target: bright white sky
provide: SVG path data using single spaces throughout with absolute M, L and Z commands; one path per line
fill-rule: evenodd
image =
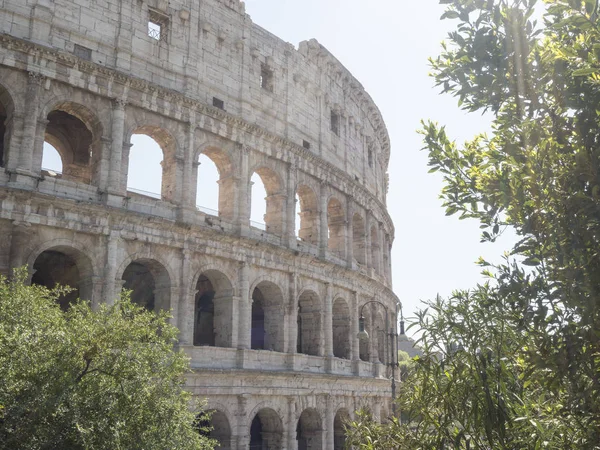
M 392 146 L 388 208 L 397 229 L 392 256 L 394 290 L 402 302 L 405 316 L 410 317 L 420 305 L 420 300 L 433 298 L 438 293 L 447 297 L 454 289 L 471 287 L 482 280 L 479 269 L 474 263 L 480 255 L 495 261 L 511 243 L 480 244 L 478 224 L 472 221 L 460 221 L 455 217 L 446 217 L 438 196 L 442 185 L 440 175 L 427 173 L 427 153 L 420 151 L 422 144 L 420 136 L 416 133 L 421 119 L 431 119 L 447 125 L 447 131 L 460 142 L 489 127 L 487 121 L 477 115 L 467 115 L 459 110 L 455 98 L 439 95 L 430 77 L 427 58 L 438 54 L 441 42 L 452 25 L 449 21 L 439 22 L 443 9 L 436 0 L 246 0 L 246 10 L 255 23 L 296 46 L 300 41 L 315 38 L 338 58 L 364 86 L 381 110 L 390 134 Z M 157 181 L 160 176 L 160 153 L 151 162 L 151 154 L 138 148 L 145 145 L 142 137 L 138 145 L 133 144 L 130 165 L 141 168 L 139 176 L 132 176 L 130 186 L 157 193 L 160 189 L 143 182 L 151 180 Z M 216 174 L 209 159 L 204 158 L 200 167 L 200 179 L 215 187 Z M 253 211 L 252 220 L 262 222 L 262 211 Z M 45 158 L 43 166 L 60 170 L 56 164 Z M 198 201 L 205 207 L 217 209 L 219 205 Z M 252 199 L 265 196 L 261 192 L 255 192 Z
M 441 176 L 427 173 L 427 154 L 419 150 L 423 145 L 417 132 L 420 119 L 431 119 L 447 125 L 448 132 L 461 142 L 488 128 L 488 122 L 478 115 L 467 115 L 458 109 L 456 100 L 448 96 L 439 96 L 430 77 L 427 58 L 439 54 L 440 45 L 453 23 L 440 20 L 444 8 L 435 0 L 246 0 L 246 10 L 254 22 L 297 47 L 300 41 L 315 38 L 337 57 L 364 86 L 381 110 L 390 134 L 392 146 L 388 208 L 397 229 L 392 256 L 394 290 L 402 302 L 405 316 L 411 316 L 423 300 L 433 298 L 438 293 L 447 297 L 456 288 L 468 288 L 483 280 L 474 262 L 481 256 L 496 260 L 491 256 L 500 255 L 511 243 L 481 244 L 478 224 L 472 221 L 459 221 L 456 216 L 446 217 L 438 196 L 441 189 Z

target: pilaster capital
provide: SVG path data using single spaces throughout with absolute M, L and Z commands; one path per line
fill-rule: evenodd
M 124 98 L 113 98 L 112 100 L 113 108 L 116 110 L 124 110 L 124 109 L 127 104 L 127 100 Z

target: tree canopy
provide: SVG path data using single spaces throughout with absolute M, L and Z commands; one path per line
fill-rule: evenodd
M 184 375 L 189 369 L 189 361 L 183 353 L 174 349 L 177 330 L 169 324 L 167 314 L 149 312 L 132 303 L 124 296 L 112 306 L 102 305 L 94 312 L 87 302 L 79 301 L 63 313 L 57 301 L 64 292 L 64 287 L 50 290 L 44 287 L 25 285 L 26 269 L 17 270 L 12 281 L 0 276 L 0 407 L 0 449 L 208 449 L 213 447 L 213 442 L 200 434 L 194 425 L 198 411 L 194 411 L 191 394 L 184 390 Z
M 544 6 L 533 0 L 439 0 L 447 6 L 442 18 L 456 24 L 439 56 L 431 60 L 433 78 L 442 92 L 456 96 L 462 109 L 491 115 L 492 133 L 478 135 L 461 145 L 453 141 L 445 127 L 429 121 L 423 123 L 422 132 L 431 172 L 443 173 L 444 184 L 441 196 L 447 214 L 480 222 L 482 242 L 491 241 L 510 228 L 519 239 L 500 265 L 478 261 L 489 281 L 468 291 L 457 291 L 449 298 L 429 301 L 427 310 L 420 313 L 412 329 L 418 328 L 425 355 L 417 360 L 415 371 L 402 386 L 399 402 L 410 423 L 390 425 L 402 448 L 506 448 L 598 448 L 600 429 L 600 7 L 597 0 L 546 0 Z M 360 433 L 353 443 L 368 448 L 366 433 Z

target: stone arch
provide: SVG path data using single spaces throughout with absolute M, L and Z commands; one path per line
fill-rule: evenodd
M 350 309 L 345 299 L 339 297 L 334 300 L 332 314 L 333 350 L 334 356 L 339 358 L 350 359 L 351 357 L 350 335 L 351 325 L 351 320 Z
M 345 425 L 351 421 L 350 415 L 348 411 L 349 410 L 344 407 L 338 409 L 334 418 L 334 450 L 344 450 L 346 441 L 345 429 Z
M 84 300 L 94 301 L 94 280 L 95 270 L 92 260 L 81 246 L 66 240 L 54 240 L 45 243 L 37 248 L 31 253 L 27 263 L 31 274 L 31 283 L 53 288 L 58 284 L 71 287 L 73 291 L 61 296 L 58 300 L 62 309 L 67 310 L 70 304 L 80 298 Z
M 129 128 L 126 134 L 126 140 L 129 144 L 127 154 L 123 156 L 123 162 L 124 172 L 128 175 L 124 178 L 127 185 L 127 189 L 131 191 L 144 194 L 144 192 L 135 187 L 131 176 L 132 168 L 130 163 L 132 156 L 131 152 L 133 148 L 131 142 L 133 135 L 144 135 L 148 137 L 157 144 L 161 151 L 163 158 L 160 163 L 161 167 L 160 175 L 161 173 L 160 193 L 146 193 L 151 197 L 155 194 L 160 195 L 160 199 L 169 202 L 176 202 L 179 197 L 179 192 L 177 192 L 178 182 L 182 177 L 182 173 L 177 163 L 177 157 L 179 145 L 175 135 L 160 122 L 152 123 L 156 121 L 149 118 L 148 122 L 140 123 L 136 123 Z
M 284 433 L 283 422 L 280 415 L 273 409 L 267 407 L 257 408 L 254 409 L 258 412 L 248 415 L 252 419 L 248 425 L 250 440 L 250 449 L 278 450 L 284 447 L 283 443 Z
M 319 231 L 319 225 L 318 204 L 317 197 L 314 190 L 306 184 L 300 184 L 296 191 L 297 201 L 297 213 L 300 218 L 300 223 L 297 231 L 297 235 L 301 240 L 313 245 L 318 245 Z
M 318 294 L 313 290 L 306 289 L 299 295 L 298 300 L 297 322 L 298 328 L 296 352 L 315 356 L 322 355 L 321 322 L 322 313 L 321 312 L 321 300 Z
M 124 289 L 131 290 L 131 301 L 152 311 L 170 310 L 172 306 L 171 302 L 172 276 L 169 272 L 167 265 L 162 262 L 157 258 L 151 256 L 146 257 L 139 255 L 128 258 L 129 262 L 122 271 L 120 271 Z
M 200 170 L 200 164 L 199 159 L 203 154 L 214 164 L 217 170 L 219 178 L 217 182 L 218 186 L 218 215 L 227 220 L 233 220 L 235 212 L 235 204 L 234 200 L 236 193 L 236 180 L 233 159 L 230 153 L 221 146 L 213 143 L 209 143 L 201 146 L 195 153 L 194 160 L 196 167 L 194 174 L 193 184 L 196 188 L 196 202 L 198 206 L 202 206 L 201 197 L 201 189 L 202 181 L 199 176 Z
M 62 163 L 62 171 L 61 178 L 73 181 L 89 184 L 98 184 L 100 176 L 100 163 L 102 159 L 103 144 L 102 139 L 104 127 L 95 112 L 83 105 L 66 99 L 54 99 L 43 108 L 48 113 L 43 117 L 47 121 L 44 136 L 45 142 L 53 147 L 60 156 Z
M 265 166 L 257 166 L 250 174 L 257 174 L 264 186 L 266 194 L 265 201 L 266 204 L 264 217 L 265 229 L 269 233 L 281 236 L 283 232 L 284 217 L 286 200 L 285 198 L 283 178 L 274 170 Z
M 354 258 L 358 264 L 365 265 L 366 263 L 366 235 L 365 222 L 363 218 L 359 213 L 355 213 L 352 219 L 352 232 L 353 254 Z
M 323 448 L 323 429 L 321 416 L 316 408 L 307 408 L 301 414 L 297 424 L 296 433 L 297 446 L 298 450 L 319 450 Z
M 345 257 L 345 241 L 346 219 L 344 209 L 341 201 L 335 197 L 331 197 L 328 202 L 327 207 L 328 233 L 328 250 L 332 253 L 341 258 Z
M 372 225 L 370 231 L 370 243 L 371 261 L 373 269 L 378 273 L 382 273 L 380 265 L 380 257 L 381 253 L 379 232 L 377 225 Z
M 280 352 L 284 352 L 284 300 L 281 288 L 273 282 L 264 280 L 256 283 L 250 291 L 252 300 L 251 325 L 251 349 L 260 349 L 271 350 Z
M 197 277 L 194 310 L 194 333 L 193 344 L 221 347 L 232 347 L 233 325 L 234 290 L 228 276 L 218 270 L 210 269 L 204 271 Z
M 10 144 L 14 124 L 13 123 L 15 108 L 14 97 L 8 87 L 3 84 L 0 84 L 0 167 L 5 167 L 8 157 L 8 152 L 10 148 Z
M 210 427 L 211 429 L 207 432 L 203 433 L 208 437 L 214 439 L 218 442 L 217 448 L 223 450 L 228 450 L 232 449 L 232 437 L 231 424 L 229 419 L 230 415 L 225 410 L 220 407 L 211 407 L 206 409 L 210 414 L 210 420 L 200 422 L 199 425 L 203 427 Z

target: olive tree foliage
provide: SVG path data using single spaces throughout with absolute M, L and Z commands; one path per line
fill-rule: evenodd
M 434 299 L 416 319 L 425 356 L 417 360 L 415 371 L 403 385 L 398 402 L 409 422 L 388 427 L 406 449 L 433 448 L 547 448 L 564 449 L 599 448 L 600 436 L 600 7 L 597 0 L 545 0 L 542 23 L 536 23 L 540 7 L 535 0 L 440 0 L 447 7 L 442 19 L 456 23 L 441 54 L 431 61 L 434 79 L 443 92 L 457 97 L 460 107 L 471 112 L 487 112 L 493 119 L 491 134 L 480 134 L 462 145 L 453 141 L 444 127 L 432 122 L 424 122 L 422 131 L 431 171 L 443 174 L 444 184 L 441 196 L 447 214 L 479 221 L 483 241 L 493 241 L 509 227 L 519 239 L 501 265 L 479 262 L 490 281 L 469 291 L 456 292 L 448 299 Z M 360 448 L 370 448 L 364 433 L 354 433 L 354 445 Z
M 149 312 L 130 302 L 126 294 L 112 306 L 102 305 L 94 312 L 86 301 L 72 304 L 67 312 L 62 311 L 57 301 L 66 288 L 48 289 L 44 287 L 26 285 L 27 270 L 19 268 L 11 281 L 0 276 L 0 449 L 213 449 L 213 442 L 199 433 L 195 426 L 197 411 L 193 411 L 191 394 L 184 390 L 184 375 L 189 369 L 189 361 L 183 353 L 174 349 L 177 330 L 168 323 L 168 315 Z

